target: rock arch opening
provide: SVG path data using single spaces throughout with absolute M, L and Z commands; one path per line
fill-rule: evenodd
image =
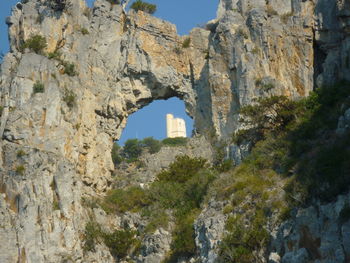
M 122 145 L 129 139 L 143 139 L 147 137 L 152 137 L 158 140 L 162 140 L 166 138 L 166 114 L 170 113 L 176 117 L 184 119 L 186 124 L 186 129 L 187 137 L 191 137 L 193 128 L 193 121 L 191 117 L 186 113 L 185 106 L 184 102 L 178 98 L 174 97 L 166 100 L 156 100 L 139 110 L 129 116 L 128 119 L 127 124 L 123 131 L 118 143 Z
M 178 34 L 183 35 L 187 34 L 195 27 L 199 27 L 205 24 L 216 17 L 216 9 L 217 9 L 219 0 L 214 1 L 212 0 L 194 0 L 190 1 L 186 0 L 171 1 L 155 0 L 145 0 L 148 2 L 157 5 L 157 10 L 153 15 L 157 17 L 170 22 L 176 25 Z M 86 0 L 89 6 L 93 5 L 94 0 Z M 130 0 L 129 5 L 132 4 L 133 0 Z

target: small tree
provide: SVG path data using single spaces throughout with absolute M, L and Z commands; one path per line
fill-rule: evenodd
M 38 54 L 42 54 L 44 48 L 45 49 L 47 45 L 46 38 L 40 35 L 35 35 L 26 40 L 22 46 L 22 50 L 23 49 L 27 48 L 34 52 Z
M 183 41 L 182 46 L 184 48 L 189 48 L 190 47 L 191 39 L 188 37 Z
M 147 13 L 151 14 L 155 13 L 157 8 L 156 5 L 141 1 L 142 0 L 137 0 L 131 5 L 131 9 L 136 10 L 134 11 L 138 11 L 140 10 Z
M 123 154 L 129 159 L 136 159 L 141 155 L 142 151 L 142 146 L 141 142 L 137 139 L 130 139 L 126 141 L 123 150 Z
M 257 104 L 244 106 L 240 109 L 240 113 L 242 117 L 239 121 L 250 127 L 249 129 L 243 130 L 238 131 L 235 135 L 234 141 L 239 144 L 241 141 L 246 140 L 250 141 L 254 144 L 258 141 L 264 139 L 268 133 L 283 130 L 290 123 L 296 118 L 296 114 L 297 104 L 284 96 L 273 96 L 268 98 L 261 98 L 257 100 Z
M 103 235 L 103 239 L 105 244 L 109 249 L 112 255 L 113 255 L 121 259 L 125 258 L 132 249 L 137 247 L 139 245 L 139 241 L 135 238 L 136 234 L 136 231 L 132 231 L 127 229 L 128 230 L 117 230 L 111 233 L 104 233 Z
M 159 152 L 159 151 L 161 148 L 161 142 L 160 142 L 152 137 L 148 137 L 143 139 L 142 144 L 149 149 L 149 151 L 151 154 Z
M 63 62 L 62 63 L 62 64 L 64 68 L 64 74 L 67 74 L 69 76 L 76 76 L 77 74 L 76 70 L 75 69 L 75 65 L 73 63 Z
M 44 86 L 40 81 L 36 81 L 36 82 L 33 86 L 33 93 L 43 93 L 44 91 Z
M 202 169 L 207 168 L 207 163 L 206 159 L 200 158 L 192 158 L 186 155 L 178 155 L 173 163 L 170 164 L 168 169 L 161 172 L 157 175 L 158 180 L 163 181 L 170 181 L 174 182 L 183 183 L 189 180 Z

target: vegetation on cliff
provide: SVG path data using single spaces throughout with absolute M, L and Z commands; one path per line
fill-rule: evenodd
M 142 140 L 134 139 L 130 139 L 126 141 L 124 147 L 121 148 L 116 142 L 113 146 L 112 153 L 112 159 L 114 164 L 117 165 L 123 161 L 132 162 L 137 161 L 138 159 L 145 150 L 152 154 L 159 152 L 163 146 L 172 146 L 170 147 L 185 146 L 187 143 L 187 138 L 178 137 L 176 138 L 167 138 L 161 141 L 157 140 L 152 137 L 147 137 Z
M 170 164 L 168 169 L 164 170 L 157 175 L 157 180 L 144 189 L 136 186 L 132 186 L 125 189 L 115 189 L 110 191 L 101 203 L 105 211 L 109 213 L 123 213 L 127 211 L 135 212 L 139 212 L 148 223 L 143 233 L 139 233 L 138 239 L 142 239 L 143 234 L 154 232 L 157 228 L 161 227 L 168 229 L 170 220 L 174 224 L 172 233 L 173 239 L 171 246 L 171 251 L 168 256 L 166 262 L 174 262 L 179 258 L 185 256 L 192 256 L 196 254 L 195 236 L 193 226 L 194 221 L 200 211 L 200 206 L 207 192 L 209 185 L 215 178 L 216 172 L 208 165 L 206 160 L 201 158 L 191 158 L 185 155 L 183 156 L 178 156 L 174 162 Z
M 84 251 L 95 251 L 95 247 L 97 242 L 103 242 L 109 249 L 112 255 L 119 259 L 123 259 L 129 254 L 138 250 L 140 245 L 140 241 L 136 237 L 136 232 L 128 229 L 116 230 L 112 232 L 104 230 L 99 224 L 94 221 L 89 221 L 85 227 L 84 240 L 85 238 L 84 247 Z
M 44 37 L 40 35 L 34 35 L 29 38 L 21 45 L 21 49 L 22 51 L 27 48 L 34 52 L 38 54 L 43 54 L 43 50 L 47 47 L 47 43 L 45 37 Z
M 142 0 L 136 0 L 131 6 L 130 8 L 136 10 L 134 11 L 138 11 L 140 10 L 147 13 L 151 14 L 155 13 L 157 9 L 156 5 L 141 1 Z
M 161 227 L 172 232 L 171 250 L 164 262 L 175 262 L 180 258 L 189 258 L 197 254 L 194 238 L 195 234 L 193 225 L 201 210 L 201 206 L 210 199 L 229 201 L 222 211 L 227 217 L 226 232 L 220 244 L 218 262 L 258 262 L 263 254 L 270 241 L 270 232 L 274 226 L 291 216 L 294 207 L 307 205 L 314 200 L 331 201 L 338 195 L 348 190 L 350 181 L 350 169 L 348 161 L 350 157 L 350 138 L 348 133 L 336 134 L 338 119 L 350 105 L 350 84 L 343 83 L 333 87 L 316 90 L 309 97 L 292 101 L 281 95 L 258 99 L 254 105 L 245 106 L 241 110 L 242 121 L 248 128 L 237 132 L 233 137 L 233 141 L 238 144 L 251 143 L 251 153 L 241 164 L 233 168 L 225 162 L 218 162 L 214 169 L 203 159 L 179 155 L 169 168 L 159 173 L 156 180 L 147 187 L 131 186 L 125 189 L 112 189 L 100 203 L 107 213 L 124 213 L 128 211 L 140 214 L 148 223 L 143 231 L 134 235 L 135 244 L 141 241 L 144 235 L 152 232 Z M 138 156 L 143 147 L 159 149 L 158 141 L 149 138 L 143 142 L 138 140 L 129 141 L 123 149 L 131 157 Z M 346 221 L 349 217 L 349 208 L 345 206 L 341 213 L 341 218 Z M 114 153 L 120 153 L 121 149 L 116 145 Z M 135 245 L 131 245 L 126 250 L 134 250 Z M 126 252 L 117 252 L 122 256 Z
M 348 147 L 350 143 L 348 134 L 341 135 L 336 133 L 338 119 L 350 105 L 350 85 L 346 83 L 341 83 L 335 86 L 318 89 L 308 97 L 295 101 L 291 101 L 284 97 L 274 97 L 258 100 L 256 105 L 243 107 L 241 112 L 243 116 L 242 121 L 249 125 L 253 125 L 252 128 L 238 132 L 235 136 L 235 141 L 239 143 L 245 140 L 251 140 L 255 145 L 250 156 L 247 161 L 254 159 L 261 162 L 261 169 L 270 168 L 289 179 L 289 183 L 285 189 L 290 204 L 299 205 L 305 204 L 313 198 L 318 198 L 324 201 L 331 201 L 337 195 L 346 191 L 350 182 L 350 167 L 347 161 L 350 156 Z
M 348 161 L 350 157 L 350 140 L 349 133 L 341 135 L 336 133 L 338 119 L 350 105 L 350 84 L 343 83 L 333 87 L 327 87 L 315 91 L 308 97 L 295 101 L 291 101 L 284 97 L 276 96 L 257 100 L 256 104 L 243 107 L 241 111 L 242 121 L 251 128 L 237 132 L 234 136 L 234 141 L 238 143 L 253 142 L 253 147 L 251 153 L 242 163 L 231 171 L 230 176 L 215 181 L 210 191 L 216 198 L 229 199 L 231 203 L 226 212 L 231 213 L 225 227 L 228 232 L 222 240 L 220 252 L 220 262 L 250 262 L 258 260 L 260 250 L 264 250 L 269 241 L 269 236 L 265 229 L 272 215 L 278 215 L 280 220 L 286 219 L 289 215 L 292 208 L 306 205 L 316 199 L 327 202 L 335 199 L 337 195 L 344 193 L 349 190 L 350 180 L 350 165 Z

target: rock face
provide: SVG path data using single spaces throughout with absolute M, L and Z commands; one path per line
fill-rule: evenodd
M 333 83 L 342 78 L 350 79 L 349 1 L 321 1 L 287 0 L 270 1 L 260 0 L 220 0 L 217 19 L 210 22 L 205 29 L 195 27 L 189 36 L 191 40 L 188 49 L 182 45 L 186 37 L 178 36 L 174 25 L 141 12 L 124 14 L 121 7 L 104 0 L 96 0 L 91 10 L 83 0 L 66 1 L 69 7 L 62 11 L 43 0 L 28 0 L 17 4 L 8 20 L 11 52 L 7 54 L 1 67 L 0 94 L 2 109 L 0 131 L 0 236 L 5 238 L 7 242 L 0 242 L 0 262 L 114 262 L 106 247 L 101 246 L 96 253 L 83 253 L 82 235 L 89 216 L 81 201 L 82 196 L 93 196 L 104 193 L 111 183 L 111 174 L 114 169 L 110 154 L 113 142 L 119 138 L 129 115 L 153 101 L 177 96 L 184 101 L 189 115 L 194 117 L 196 132 L 209 138 L 214 135 L 226 140 L 239 126 L 237 110 L 243 105 L 251 103 L 256 97 L 278 94 L 295 98 L 307 95 L 313 88 L 315 79 L 318 85 Z M 43 53 L 36 54 L 22 44 L 36 34 L 44 36 L 48 44 Z M 44 92 L 33 93 L 33 85 L 38 82 L 44 85 Z M 206 229 L 208 224 L 205 220 L 200 224 Z M 71 62 L 76 68 L 68 70 Z
M 350 195 L 339 196 L 337 201 L 327 204 L 317 204 L 304 209 L 299 209 L 293 218 L 283 223 L 278 230 L 272 243 L 272 254 L 280 255 L 281 261 L 277 260 L 270 262 L 276 262 L 291 263 L 296 262 L 300 263 L 307 262 L 348 262 L 350 255 L 349 251 L 350 245 L 349 233 L 350 229 L 350 218 L 349 213 Z
M 219 247 L 220 240 L 221 240 L 224 234 L 225 226 L 225 222 L 227 218 L 227 215 L 224 215 L 222 212 L 224 206 L 223 202 L 219 202 L 211 200 L 206 208 L 202 212 L 196 221 L 194 225 L 196 237 L 196 244 L 199 250 L 199 257 L 200 262 L 211 263 L 215 262 L 217 258 L 217 251 Z

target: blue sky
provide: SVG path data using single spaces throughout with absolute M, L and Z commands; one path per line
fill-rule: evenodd
M 151 136 L 158 139 L 162 139 L 166 137 L 165 122 L 165 114 L 172 113 L 177 117 L 185 118 L 187 129 L 187 134 L 191 135 L 193 125 L 193 121 L 188 117 L 185 111 L 184 103 L 176 97 L 165 101 L 156 101 L 147 106 L 130 116 L 126 127 L 119 142 L 122 144 L 128 139 L 137 137 L 140 139 Z M 193 27 L 204 24 L 211 19 L 215 18 L 217 6 L 219 0 L 148 0 L 146 1 L 157 5 L 157 11 L 154 15 L 158 17 L 171 22 L 177 26 L 177 30 L 180 35 L 188 34 Z M 10 15 L 11 7 L 16 4 L 19 0 L 0 0 L 0 52 L 6 53 L 9 49 L 7 33 L 7 26 L 5 23 L 5 18 Z M 89 5 L 93 4 L 93 0 L 87 0 Z

